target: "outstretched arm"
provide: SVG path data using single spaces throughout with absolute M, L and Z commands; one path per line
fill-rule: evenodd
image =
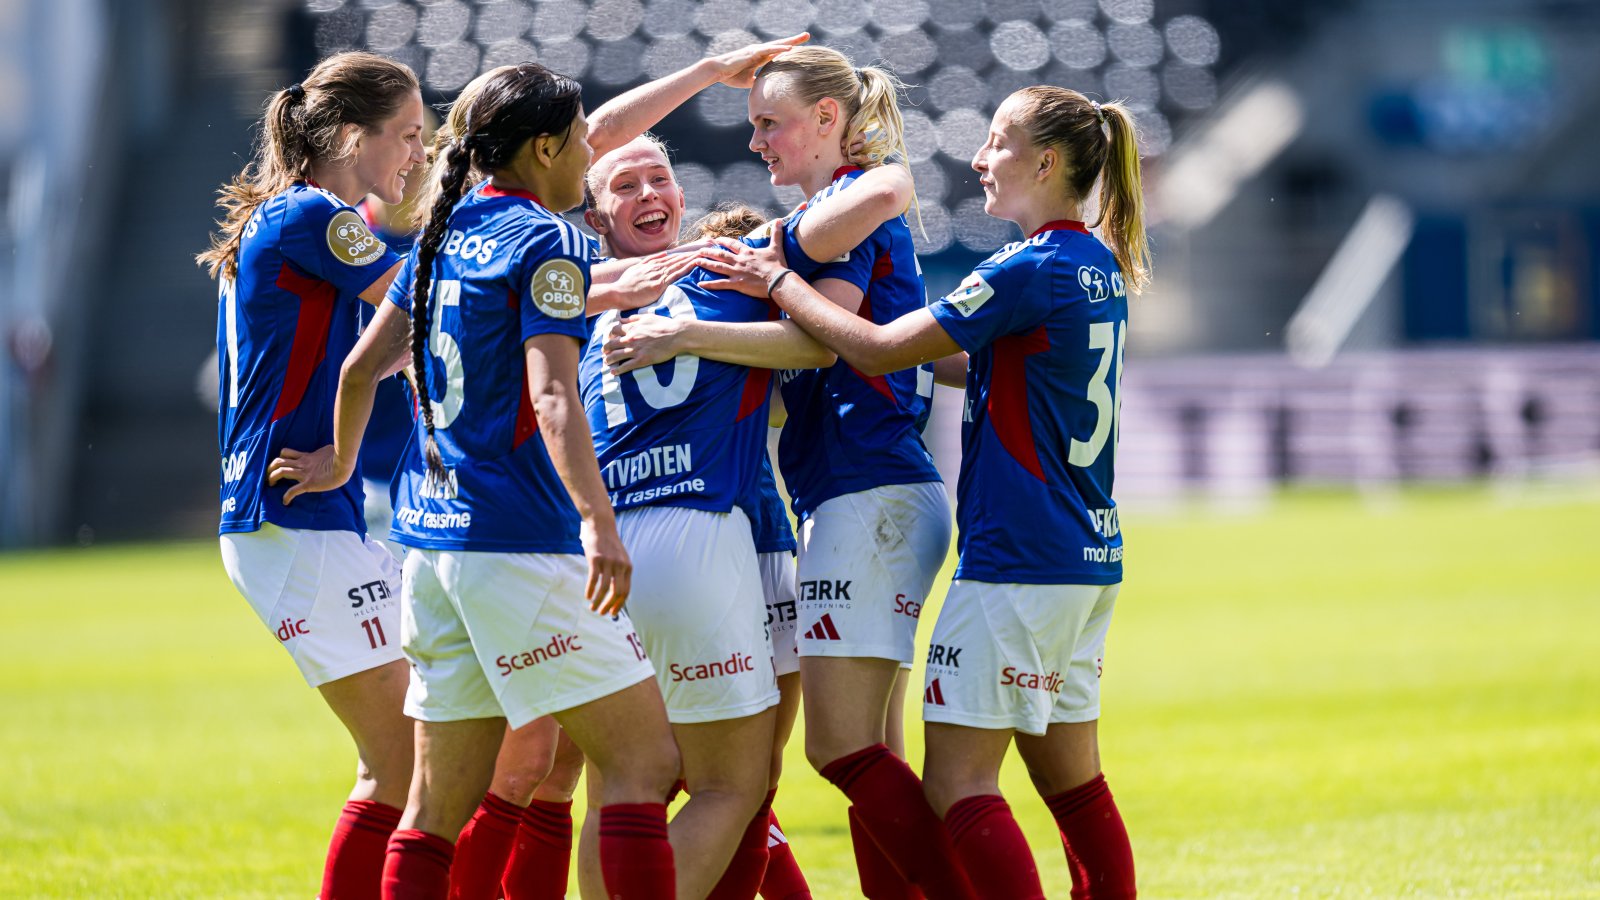
M 791 48 L 809 40 L 809 33 L 802 33 L 775 41 L 748 45 L 733 51 L 704 59 L 672 74 L 627 91 L 598 107 L 590 117 L 589 142 L 597 159 L 647 131 L 663 118 L 700 91 L 718 82 L 737 88 L 749 88 L 753 85 L 756 69 Z
M 584 414 L 577 386 L 579 347 L 577 339 L 560 334 L 548 333 L 533 336 L 524 342 L 528 388 L 545 448 L 582 521 L 582 541 L 590 569 L 585 594 L 593 610 L 609 616 L 621 609 L 630 594 L 632 565 L 617 530 L 613 510 L 597 465 L 592 434 Z
M 288 480 L 298 482 L 285 493 L 283 502 L 286 506 L 299 494 L 332 490 L 344 485 L 356 470 L 361 443 L 371 412 L 378 383 L 404 366 L 409 352 L 411 321 L 407 313 L 390 302 L 381 306 L 342 366 L 334 412 L 334 443 L 308 452 L 286 448 L 268 466 L 268 484 Z
M 881 326 L 843 309 L 786 268 L 783 257 L 782 223 L 777 223 L 770 246 L 734 254 L 734 261 L 708 257 L 701 265 L 712 271 L 746 271 L 756 280 L 767 285 L 770 298 L 809 334 L 867 376 L 902 370 L 961 352 L 961 348 L 926 308 L 916 310 Z M 747 278 L 731 285 L 743 291 L 751 279 Z
M 660 363 L 683 354 L 754 368 L 787 369 L 819 368 L 831 366 L 837 357 L 792 321 L 753 322 L 749 323 L 711 322 L 645 314 L 618 324 L 613 328 L 603 349 L 606 364 L 619 374 Z

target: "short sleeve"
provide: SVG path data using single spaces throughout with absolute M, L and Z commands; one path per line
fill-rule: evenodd
M 332 284 L 343 294 L 361 294 L 401 259 L 373 232 L 355 209 L 341 204 L 322 192 L 311 190 L 296 198 L 283 232 L 282 253 L 294 264 L 315 277 Z
M 576 228 L 564 222 L 555 222 L 528 244 L 512 274 L 519 291 L 520 339 L 524 341 L 541 334 L 561 334 L 584 341 L 588 336 L 585 320 L 586 297 L 590 286 L 590 244 Z
M 1030 254 L 1000 252 L 980 265 L 952 292 L 929 306 L 930 312 L 956 343 L 969 353 L 979 350 L 1005 335 L 1026 331 L 1043 321 L 1049 300 L 1047 291 L 1041 295 L 1035 284 L 1041 261 Z
M 405 263 L 386 293 L 385 300 L 398 307 L 409 316 L 411 310 L 415 279 L 415 274 L 418 251 L 414 245 L 406 259 Z

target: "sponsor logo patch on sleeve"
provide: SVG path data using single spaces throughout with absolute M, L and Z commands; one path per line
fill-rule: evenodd
M 585 306 L 582 275 L 576 264 L 565 258 L 549 259 L 539 266 L 531 280 L 529 292 L 537 308 L 546 315 L 558 319 L 570 319 L 583 315 Z
M 342 262 L 354 266 L 364 266 L 376 261 L 387 251 L 386 244 L 374 235 L 356 212 L 349 209 L 339 210 L 330 220 L 326 232 L 327 244 L 333 255 Z
M 981 307 L 994 293 L 993 289 L 979 273 L 973 272 L 952 292 L 943 299 L 949 303 L 965 317 L 969 317 Z

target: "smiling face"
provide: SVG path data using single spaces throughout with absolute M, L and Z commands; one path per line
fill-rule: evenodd
M 683 193 L 661 148 L 649 138 L 640 137 L 596 161 L 588 176 L 595 206 L 585 215 L 590 226 L 605 239 L 610 252 L 620 258 L 638 257 L 666 250 L 676 243 L 685 206 Z
M 831 181 L 833 172 L 845 162 L 838 133 L 841 126 L 839 103 L 826 97 L 811 105 L 800 102 L 792 88 L 793 73 L 783 72 L 758 78 L 748 97 L 748 115 L 754 130 L 748 147 L 761 156 L 769 171 L 771 183 L 776 186 L 798 185 L 811 194 Z
M 423 105 L 420 93 L 414 92 L 408 96 L 394 115 L 385 120 L 375 130 L 361 134 L 352 165 L 361 185 L 385 203 L 398 204 L 403 200 L 408 173 L 425 162 L 423 142 Z
M 985 198 L 985 213 L 996 218 L 1017 222 L 1027 216 L 1044 181 L 1041 175 L 1042 155 L 1045 151 L 1035 146 L 1015 121 L 1020 104 L 1015 96 L 1006 100 L 994 114 L 986 142 L 976 153 L 970 166 L 980 174 L 979 182 L 983 189 Z

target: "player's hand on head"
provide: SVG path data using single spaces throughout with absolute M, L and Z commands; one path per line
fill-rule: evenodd
M 602 348 L 604 364 L 616 375 L 668 361 L 681 353 L 679 342 L 687 323 L 683 318 L 646 314 L 631 318 L 614 326 Z
M 304 452 L 284 447 L 281 455 L 272 460 L 268 467 L 267 479 L 269 486 L 285 480 L 295 482 L 286 492 L 282 502 L 287 506 L 298 496 L 305 493 L 329 491 L 343 486 L 352 474 L 347 471 L 342 471 L 331 443 L 311 452 Z
M 585 596 L 594 612 L 612 616 L 623 608 L 631 590 L 632 563 L 612 521 L 602 525 L 586 519 L 581 526 L 581 538 L 589 568 Z
M 716 65 L 720 83 L 747 90 L 753 86 L 757 69 L 788 50 L 809 40 L 810 36 L 807 31 L 792 36 L 768 42 L 751 44 L 710 58 Z

